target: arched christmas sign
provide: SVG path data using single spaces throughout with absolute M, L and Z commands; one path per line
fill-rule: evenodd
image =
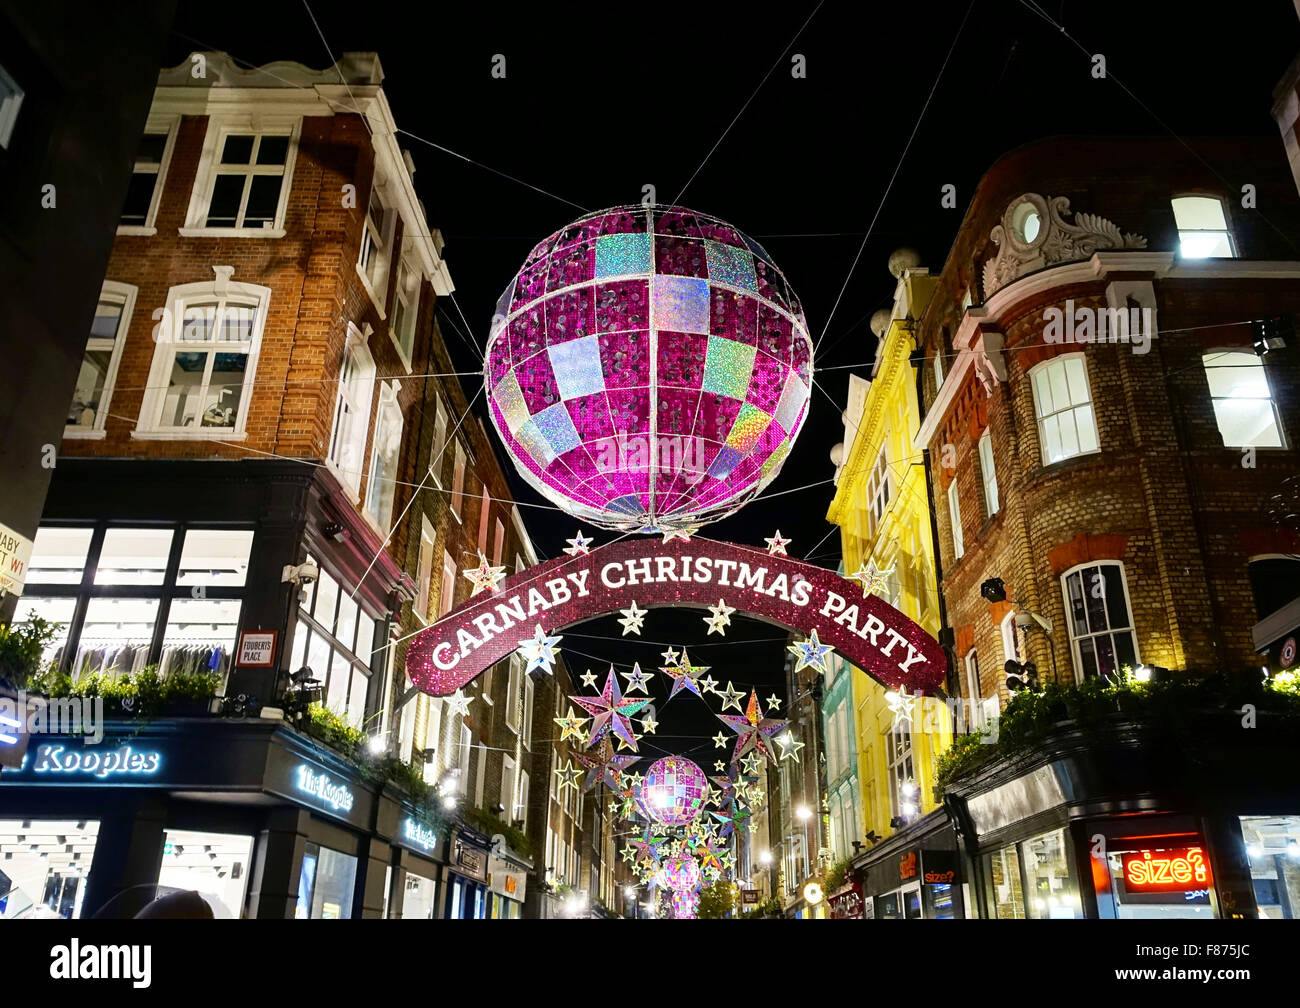
M 917 693 L 934 691 L 944 680 L 946 665 L 943 649 L 922 628 L 875 595 L 863 595 L 857 583 L 825 569 L 762 550 L 713 540 L 677 537 L 668 542 L 646 537 L 619 540 L 589 552 L 556 558 L 502 580 L 495 590 L 484 590 L 419 634 L 411 642 L 405 663 L 414 686 L 434 696 L 448 696 L 515 650 L 592 618 L 630 609 L 639 627 L 638 611 L 667 606 L 733 610 L 803 634 L 814 647 L 832 648 L 885 687 Z

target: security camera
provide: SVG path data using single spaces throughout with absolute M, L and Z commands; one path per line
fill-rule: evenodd
M 314 562 L 308 560 L 296 568 L 297 580 L 300 584 L 309 585 L 317 581 L 320 573 L 319 568 Z

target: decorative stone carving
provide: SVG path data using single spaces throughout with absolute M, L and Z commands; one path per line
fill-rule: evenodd
M 984 299 L 1017 278 L 1048 266 L 1087 259 L 1096 251 L 1106 249 L 1145 249 L 1147 244 L 1146 237 L 1122 231 L 1113 223 L 1096 215 L 1084 213 L 1071 214 L 1068 197 L 1046 198 L 1038 194 L 1026 193 L 1010 202 L 1000 223 L 991 230 L 990 237 L 998 248 L 997 256 L 985 262 L 983 269 Z
M 974 369 L 976 376 L 983 385 L 986 396 L 992 397 L 995 385 L 999 382 L 1006 383 L 1008 376 L 1003 352 L 1004 344 L 1004 336 L 1001 332 L 982 330 L 976 335 L 971 347 L 974 359 Z

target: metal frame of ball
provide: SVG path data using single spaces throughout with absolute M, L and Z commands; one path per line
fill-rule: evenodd
M 495 343 L 512 320 L 536 305 L 575 287 L 591 286 L 595 281 L 587 281 L 547 293 L 510 312 L 508 302 L 514 291 L 514 282 L 539 245 L 552 244 L 562 233 L 596 218 L 619 212 L 641 213 L 663 209 L 682 209 L 699 219 L 704 219 L 735 231 L 751 246 L 757 256 L 780 277 L 796 309 L 792 311 L 782 309 L 756 292 L 711 280 L 710 285 L 752 297 L 790 319 L 809 344 L 809 403 L 790 436 L 786 459 L 807 420 L 811 407 L 811 392 L 816 370 L 813 364 L 814 347 L 800 303 L 784 273 L 762 246 L 736 227 L 718 217 L 679 206 L 654 203 L 615 206 L 587 214 L 570 222 L 535 245 L 498 301 L 498 309 L 506 302 L 507 313 L 498 312 L 494 317 L 485 348 L 483 376 L 486 391 L 491 387 L 489 362 Z M 784 465 L 784 458 L 766 478 L 760 478 L 750 487 L 738 494 L 703 510 L 677 514 L 672 511 L 654 516 L 652 531 L 680 530 L 722 520 L 739 511 L 779 477 Z M 606 512 L 566 497 L 543 482 L 508 451 L 513 466 L 528 485 L 565 512 L 598 527 L 621 532 L 645 532 L 647 515 L 621 520 L 611 519 Z M 488 408 L 489 419 L 503 445 L 508 446 L 513 439 L 500 429 L 493 410 Z M 657 391 L 652 387 L 648 416 L 657 417 Z

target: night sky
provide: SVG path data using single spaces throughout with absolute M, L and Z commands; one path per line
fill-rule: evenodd
M 1269 112 L 1273 88 L 1296 51 L 1300 25 L 1288 0 L 1236 3 L 1209 16 L 1184 3 L 983 0 L 924 4 L 753 4 L 557 5 L 329 5 L 263 1 L 181 5 L 165 57 L 170 67 L 196 49 L 223 49 L 244 66 L 292 59 L 320 69 L 350 50 L 379 52 L 389 102 L 417 168 L 415 183 L 433 226 L 441 230 L 456 294 L 439 302 L 439 322 L 460 371 L 480 367 L 463 331 L 482 347 L 496 299 L 536 242 L 585 212 L 640 201 L 644 184 L 655 185 L 657 198 L 718 216 L 758 239 L 775 258 L 803 302 L 822 370 L 809 419 L 771 494 L 833 478 L 828 451 L 839 440 L 849 372 L 867 376 L 875 348 L 868 318 L 892 302 L 893 282 L 884 265 L 891 250 L 909 244 L 938 273 L 978 179 L 1001 154 L 1029 141 L 1056 134 L 1178 134 L 1194 147 L 1197 135 L 1279 135 Z M 574 674 L 636 660 L 654 669 L 666 644 L 686 644 L 695 663 L 711 665 L 713 678 L 768 695 L 782 680 L 783 631 L 735 616 L 726 641 L 706 640 L 703 620 L 692 610 L 658 610 L 647 617 L 643 640 L 622 637 L 612 618 L 568 630 L 563 648 Z M 777 527 L 793 540 L 790 553 L 834 569 L 840 546 L 824 517 L 835 488 L 829 483 L 754 502 L 704 535 L 757 545 Z M 685 751 L 709 767 L 723 753 L 699 738 L 719 729 L 702 703 L 685 694 L 660 709 L 661 732 L 642 741 L 642 752 Z M 557 510 L 524 507 L 539 554 L 555 556 L 578 523 Z M 505 463 L 520 502 L 544 503 Z M 1091 53 L 1105 54 L 1109 79 L 1091 78 Z M 957 209 L 940 208 L 940 189 L 957 186 Z M 807 79 L 790 75 L 795 52 L 806 57 Z M 506 56 L 506 79 L 490 76 L 495 54 Z M 657 701 L 666 696 L 667 678 L 657 675 Z M 477 379 L 466 378 L 467 397 L 478 391 Z

